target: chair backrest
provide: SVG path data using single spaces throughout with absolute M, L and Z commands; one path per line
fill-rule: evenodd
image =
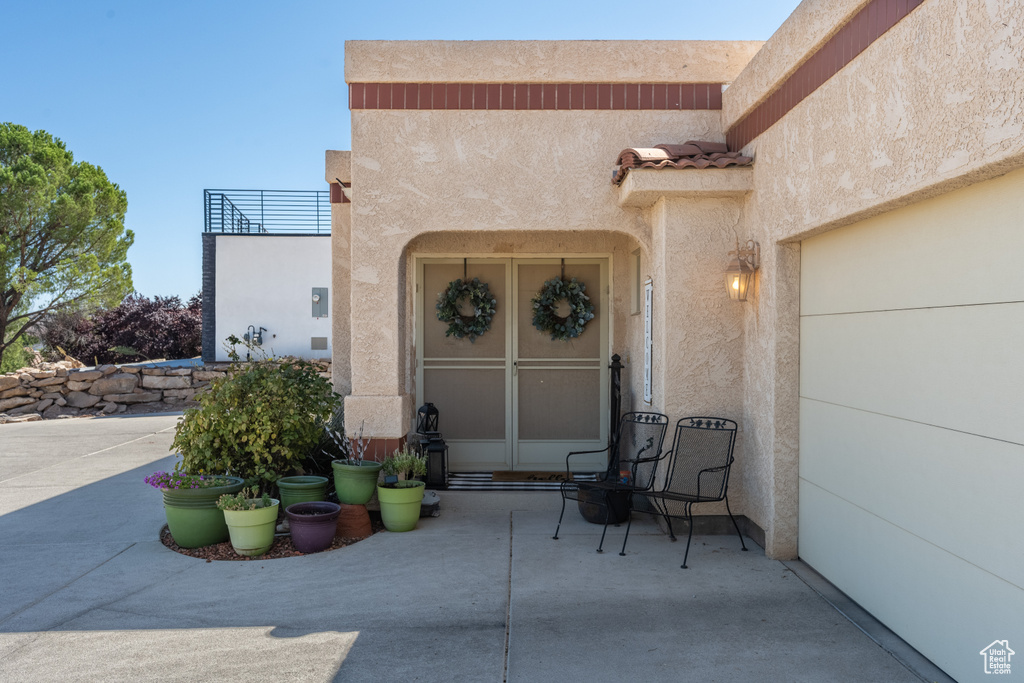
M 672 447 L 671 463 L 664 485 L 664 490 L 702 501 L 718 501 L 725 498 L 730 470 L 734 459 L 733 454 L 737 428 L 736 422 L 725 418 L 707 417 L 686 417 L 677 421 Z
M 608 475 L 615 478 L 621 470 L 632 470 L 633 486 L 639 489 L 649 489 L 653 483 L 657 464 L 656 458 L 661 454 L 669 418 L 664 414 L 648 412 L 631 412 L 623 415 L 620 421 L 618 439 L 612 452 Z

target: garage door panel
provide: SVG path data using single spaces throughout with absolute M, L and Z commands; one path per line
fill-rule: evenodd
M 1020 615 L 1024 613 L 1024 591 L 989 573 L 805 481 L 801 481 L 800 557 L 957 680 L 973 680 L 980 677 L 981 663 L 978 652 L 996 638 L 1012 638 L 1021 632 Z M 1016 542 L 1009 533 L 1006 543 Z
M 1020 362 L 1021 333 L 1024 329 L 1024 303 L 826 316 L 809 316 L 801 318 L 801 396 L 1013 442 L 1024 443 L 1024 420 L 1020 419 L 1021 389 L 1024 384 L 1024 362 Z
M 1019 229 L 1019 217 L 1024 214 L 1024 170 L 859 222 L 854 229 L 835 230 L 802 243 L 801 294 L 801 314 L 809 315 L 857 311 L 872 311 L 1024 300 L 1024 278 L 988 276 L 1017 272 L 1020 251 L 1024 250 L 1024 232 Z
M 801 479 L 857 506 L 958 557 L 967 559 L 985 569 L 1024 589 L 1024 543 L 1007 539 L 1007 529 L 1024 529 L 1024 506 L 1019 505 L 1007 510 L 1005 501 L 1017 499 L 1024 476 L 1024 447 L 1016 445 L 805 399 L 801 400 Z M 977 520 L 999 520 L 994 523 L 981 523 Z

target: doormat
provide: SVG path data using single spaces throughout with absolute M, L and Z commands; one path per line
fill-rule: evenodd
M 523 492 L 527 491 L 552 492 L 558 492 L 561 482 L 556 480 L 526 481 L 499 481 L 494 479 L 491 472 L 449 472 L 447 491 L 508 491 Z M 573 481 L 594 481 L 597 477 L 593 474 L 574 473 Z M 544 471 L 545 476 L 552 474 Z M 521 476 L 522 472 L 514 473 Z
M 492 474 L 492 481 L 499 482 L 562 482 L 567 480 L 567 476 L 565 472 L 534 471 L 494 471 Z M 571 473 L 568 480 L 572 480 Z

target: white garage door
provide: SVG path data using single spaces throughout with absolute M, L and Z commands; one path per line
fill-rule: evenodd
M 984 676 L 981 649 L 1000 639 L 1021 655 L 1011 665 L 1024 676 L 1024 170 L 1009 174 L 819 236 L 802 243 L 801 292 L 800 520 L 799 551 L 803 559 L 957 680 L 972 680 Z

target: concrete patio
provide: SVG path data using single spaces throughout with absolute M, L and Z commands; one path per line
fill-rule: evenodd
M 608 553 L 594 553 L 601 530 L 568 510 L 558 542 L 551 539 L 561 499 L 554 493 L 442 493 L 442 513 L 408 534 L 381 533 L 346 549 L 315 555 L 266 561 L 209 563 L 173 553 L 157 540 L 164 516 L 159 494 L 141 481 L 149 473 L 174 466 L 168 451 L 177 415 L 158 415 L 0 425 L 0 679 L 15 681 L 227 680 L 366 681 L 406 679 L 424 681 L 897 681 L 948 680 L 927 661 L 853 606 L 803 564 L 771 561 L 748 539 L 751 552 L 741 553 L 735 536 L 695 536 L 687 571 L 679 569 L 684 545 L 671 543 L 648 518 L 633 524 L 627 557 L 617 555 L 623 529 L 609 530 Z M 853 624 L 825 598 L 842 607 L 860 626 Z

